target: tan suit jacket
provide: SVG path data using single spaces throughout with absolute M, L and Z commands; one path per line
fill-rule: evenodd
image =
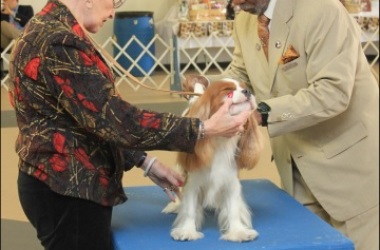
M 282 179 L 284 189 L 292 195 L 293 189 L 290 155 L 292 156 L 307 184 L 316 198 L 331 216 L 338 221 L 345 221 L 379 204 L 379 87 L 371 72 L 360 42 L 360 28 L 338 0 L 278 0 L 274 12 L 270 27 L 269 58 L 267 63 L 257 35 L 257 16 L 244 12 L 237 15 L 234 30 L 235 46 L 234 57 L 230 74 L 249 82 L 258 100 L 266 103 L 271 107 L 268 129 L 275 161 Z M 285 64 L 279 64 L 279 60 L 291 44 L 299 54 L 298 58 Z

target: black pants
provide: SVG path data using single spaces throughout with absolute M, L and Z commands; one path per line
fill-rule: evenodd
M 112 207 L 105 207 L 90 201 L 60 195 L 54 192 L 45 184 L 33 177 L 19 171 L 18 184 L 19 196 L 22 207 L 27 217 L 31 223 L 37 230 L 37 236 L 43 246 L 47 250 L 113 250 L 111 230 Z

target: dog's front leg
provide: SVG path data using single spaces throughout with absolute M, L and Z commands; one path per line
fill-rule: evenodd
M 248 206 L 244 200 L 242 194 L 240 180 L 235 180 L 237 181 L 233 181 L 226 192 L 224 203 L 221 207 L 219 214 L 219 224 L 223 233 L 221 239 L 229 241 L 239 242 L 250 241 L 255 239 L 258 235 L 257 231 L 252 228 L 251 215 Z
M 184 188 L 183 196 L 180 207 L 179 212 L 175 221 L 173 225 L 173 229 L 171 231 L 171 235 L 174 240 L 185 241 L 197 240 L 203 237 L 203 233 L 197 231 L 198 228 L 200 228 L 203 220 L 203 213 L 201 205 L 199 203 L 199 196 L 198 198 L 199 191 L 199 187 L 191 185 L 187 184 Z

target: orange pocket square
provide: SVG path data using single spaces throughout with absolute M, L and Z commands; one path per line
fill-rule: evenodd
M 287 50 L 281 57 L 279 61 L 279 64 L 285 64 L 290 62 L 298 58 L 299 56 L 298 52 L 296 51 L 292 45 L 289 45 L 288 49 Z

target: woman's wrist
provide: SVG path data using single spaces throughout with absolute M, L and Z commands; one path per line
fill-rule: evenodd
M 141 158 L 138 164 L 140 164 L 140 161 L 142 161 L 140 166 L 137 167 L 142 168 L 140 169 L 144 170 L 144 177 L 147 177 L 152 168 L 152 167 L 154 163 L 157 159 L 157 157 L 151 157 L 144 153 L 144 154 Z
M 209 119 L 208 119 L 203 122 L 205 137 L 210 137 L 215 136 L 216 132 L 215 134 L 215 127 L 213 121 L 212 121 Z
M 203 121 L 200 121 L 199 126 L 198 136 L 198 140 L 200 139 L 204 139 L 206 136 L 206 132 L 205 125 Z
M 144 177 L 147 177 L 153 165 L 157 158 L 158 157 L 152 157 L 154 158 L 146 159 L 145 160 L 143 166 L 144 166 L 143 169 L 145 169 L 144 172 Z

